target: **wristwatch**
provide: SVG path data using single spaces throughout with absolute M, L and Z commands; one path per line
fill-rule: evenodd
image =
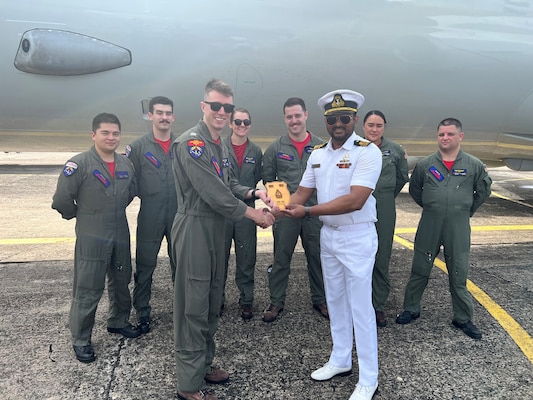
M 306 206 L 305 208 L 304 206 L 305 213 L 305 217 L 310 217 L 310 207 Z

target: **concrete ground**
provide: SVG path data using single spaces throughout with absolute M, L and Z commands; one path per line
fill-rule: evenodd
M 36 162 L 25 164 L 21 157 L 0 156 L 0 186 L 2 201 L 0 224 L 0 303 L 4 309 L 0 318 L 0 399 L 172 399 L 175 395 L 175 381 L 172 324 L 172 290 L 168 259 L 162 251 L 153 286 L 153 331 L 137 339 L 127 339 L 106 332 L 107 292 L 103 296 L 98 309 L 93 339 L 97 361 L 87 365 L 78 362 L 73 355 L 68 325 L 72 278 L 73 222 L 63 220 L 49 207 L 61 164 L 69 157 L 62 153 L 57 161 L 48 156 L 35 167 Z M 421 318 L 404 327 L 394 323 L 394 317 L 402 308 L 403 291 L 409 274 L 412 251 L 409 246 L 413 239 L 420 212 L 405 190 L 399 195 L 397 233 L 390 270 L 392 288 L 387 308 L 388 326 L 378 330 L 380 371 L 378 399 L 525 399 L 533 397 L 533 266 L 531 260 L 533 246 L 532 173 L 518 173 L 504 169 L 496 169 L 490 173 L 495 181 L 494 194 L 472 219 L 473 226 L 470 280 L 477 298 L 474 302 L 476 323 L 484 335 L 482 340 L 474 341 L 451 326 L 451 307 L 446 274 L 438 268 L 434 269 L 423 299 Z M 238 294 L 234 281 L 234 257 L 230 262 L 225 309 L 217 333 L 216 363 L 230 372 L 230 381 L 224 385 L 207 385 L 222 399 L 348 399 L 357 381 L 356 349 L 354 348 L 354 373 L 347 377 L 337 377 L 327 382 L 313 382 L 309 374 L 327 361 L 331 347 L 328 321 L 311 308 L 304 253 L 298 248 L 293 259 L 286 309 L 278 321 L 268 324 L 261 321 L 261 312 L 269 303 L 266 267 L 271 263 L 271 232 L 260 230 L 260 252 L 256 264 L 255 318 L 244 322 L 238 312 Z M 128 211 L 133 236 L 135 231 L 136 200 Z

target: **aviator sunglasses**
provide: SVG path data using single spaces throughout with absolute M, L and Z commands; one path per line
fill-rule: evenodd
M 230 113 L 234 111 L 235 105 L 226 103 L 227 104 L 223 104 L 219 102 L 214 102 L 204 101 L 204 103 L 209 104 L 212 111 L 217 112 L 223 107 L 225 113 Z
M 346 124 L 350 123 L 353 117 L 352 115 L 341 115 L 339 116 L 337 115 L 326 116 L 326 121 L 328 125 L 334 125 L 340 118 L 340 120 L 342 124 Z
M 240 119 L 236 119 L 232 122 L 236 125 L 239 126 L 241 126 L 241 124 L 244 124 L 244 126 L 249 126 L 251 124 L 251 120 L 250 119 L 246 119 L 242 120 Z

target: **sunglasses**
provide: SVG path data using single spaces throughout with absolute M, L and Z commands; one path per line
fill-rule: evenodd
M 223 107 L 225 113 L 230 113 L 234 111 L 235 105 L 226 103 L 227 104 L 223 104 L 219 102 L 212 102 L 204 101 L 204 103 L 209 104 L 212 111 L 217 112 Z
M 239 126 L 241 126 L 241 124 L 244 124 L 244 126 L 249 126 L 251 124 L 251 120 L 250 119 L 246 119 L 242 120 L 240 119 L 236 119 L 232 122 L 236 125 Z
M 353 116 L 351 115 L 339 115 L 341 116 L 335 115 L 331 115 L 333 116 L 328 116 L 326 117 L 326 121 L 328 125 L 334 125 L 340 118 L 341 123 L 343 124 L 347 124 L 351 122 L 353 118 Z

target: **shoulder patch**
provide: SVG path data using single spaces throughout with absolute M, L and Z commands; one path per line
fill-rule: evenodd
M 204 152 L 205 144 L 203 140 L 195 139 L 191 139 L 187 141 L 189 152 L 189 153 L 192 157 L 196 159 L 200 157 L 203 153 Z
M 362 147 L 367 147 L 370 143 L 369 141 L 361 140 L 355 140 L 354 143 L 354 145 Z
M 131 150 L 132 151 L 130 144 L 126 145 L 125 154 L 126 157 L 129 158 L 131 154 Z
M 327 142 L 317 145 L 316 144 L 313 148 L 313 150 L 315 150 L 325 147 L 327 144 Z
M 76 172 L 78 168 L 78 164 L 74 162 L 70 161 L 66 163 L 63 170 L 63 174 L 68 177 L 69 176 L 73 175 Z

